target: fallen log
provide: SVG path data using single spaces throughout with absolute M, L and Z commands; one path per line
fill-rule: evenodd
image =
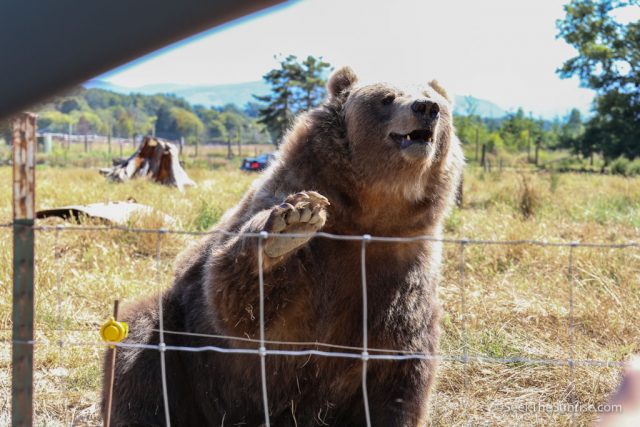
M 161 184 L 176 186 L 181 191 L 187 186 L 196 186 L 195 182 L 189 178 L 179 162 L 178 148 L 172 143 L 150 136 L 145 136 L 143 140 L 135 152 L 127 159 L 114 160 L 112 167 L 100 169 L 100 173 L 110 180 L 116 182 L 123 182 L 136 177 L 145 177 Z
M 110 224 L 122 226 L 127 226 L 130 220 L 137 215 L 142 215 L 147 216 L 154 215 L 161 219 L 165 225 L 176 226 L 176 220 L 172 217 L 166 214 L 156 211 L 152 207 L 131 201 L 121 202 L 95 203 L 84 205 L 72 205 L 55 208 L 43 209 L 36 212 L 36 218 L 41 219 L 52 217 L 58 217 L 67 220 L 72 219 L 77 221 L 82 217 L 86 217 L 98 219 Z

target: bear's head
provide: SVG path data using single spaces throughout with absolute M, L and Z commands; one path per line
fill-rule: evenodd
M 412 200 L 424 197 L 422 190 L 430 169 L 447 155 L 451 144 L 457 142 L 453 136 L 452 119 L 452 104 L 445 90 L 435 81 L 431 81 L 422 88 L 414 91 L 402 90 L 386 83 L 359 85 L 356 74 L 348 67 L 337 70 L 330 78 L 328 84 L 329 101 L 341 106 L 345 135 L 348 141 L 352 163 L 360 178 L 380 190 L 403 193 Z

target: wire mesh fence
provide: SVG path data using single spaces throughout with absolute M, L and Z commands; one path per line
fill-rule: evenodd
M 373 361 L 438 360 L 441 373 L 431 403 L 432 425 L 496 424 L 496 418 L 506 425 L 521 421 L 575 425 L 588 424 L 611 389 L 627 355 L 637 349 L 634 337 L 640 306 L 638 298 L 620 301 L 610 284 L 632 288 L 637 296 L 640 279 L 638 242 L 600 243 L 532 240 L 495 240 L 439 238 L 428 236 L 411 237 L 349 236 L 318 233 L 312 238 L 359 242 L 362 297 L 362 342 L 347 346 L 328 342 L 293 342 L 268 339 L 265 333 L 262 244 L 266 238 L 303 237 L 295 234 L 244 233 L 241 237 L 258 241 L 259 338 L 205 334 L 164 329 L 161 291 L 171 284 L 171 268 L 168 262 L 185 243 L 182 239 L 216 233 L 237 236 L 223 231 L 201 232 L 85 225 L 65 226 L 36 225 L 36 338 L 30 343 L 17 342 L 10 337 L 8 312 L 2 317 L 0 361 L 7 367 L 10 345 L 33 345 L 35 349 L 35 416 L 48 425 L 90 424 L 100 422 L 96 390 L 100 387 L 100 360 L 106 345 L 97 334 L 101 321 L 107 318 L 113 298 L 136 299 L 130 292 L 130 268 L 145 272 L 132 280 L 140 296 L 158 291 L 159 344 L 115 343 L 116 347 L 157 351 L 161 362 L 162 388 L 166 425 L 170 425 L 169 404 L 172 390 L 167 386 L 165 359 L 166 352 L 211 352 L 254 356 L 260 358 L 261 390 L 265 426 L 270 426 L 267 359 L 275 357 L 314 357 L 358 360 L 362 365 L 362 401 L 367 426 L 376 425 L 370 416 L 367 382 L 368 364 Z M 369 337 L 366 249 L 372 243 L 408 244 L 421 241 L 445 244 L 443 294 L 446 312 L 442 347 L 436 354 L 389 348 L 369 348 Z M 531 269 L 529 287 L 534 288 L 544 282 L 557 284 L 558 295 L 553 298 L 509 287 L 509 276 L 496 285 L 472 264 L 493 248 L 521 261 L 515 268 Z M 507 330 L 511 321 L 522 336 L 483 333 L 488 316 L 478 321 L 479 312 L 494 309 L 500 292 L 513 293 L 507 308 L 516 312 L 495 315 L 496 323 L 503 314 Z M 610 283 L 589 282 L 590 264 L 606 269 L 608 256 L 623 257 L 613 264 L 632 270 Z M 597 309 L 622 312 L 623 316 L 609 319 L 625 325 L 613 328 L 620 336 L 597 336 L 596 320 L 588 320 Z M 166 335 L 197 336 L 227 345 L 182 346 L 165 344 Z M 543 278 L 536 276 L 531 254 L 522 257 L 521 252 L 533 248 L 550 252 L 539 258 L 554 265 Z M 546 314 L 529 322 L 518 318 L 518 307 L 523 304 L 534 305 Z M 9 396 L 2 391 L 0 425 L 8 419 Z M 2 241 L 8 242 L 12 224 L 1 224 Z M 525 406 L 532 402 L 548 405 L 562 403 L 550 410 Z M 136 248 L 131 258 L 120 249 L 124 243 Z M 580 263 L 581 251 L 589 252 L 588 262 Z M 551 350 L 545 347 L 548 342 L 560 342 Z M 591 340 L 598 344 L 590 348 L 584 343 Z M 227 344 L 236 342 L 244 342 L 242 347 Z M 597 322 L 606 321 L 607 315 L 598 317 Z M 510 346 L 509 339 L 523 341 Z M 120 255 L 116 264 L 109 260 Z M 511 387 L 510 380 L 522 387 Z

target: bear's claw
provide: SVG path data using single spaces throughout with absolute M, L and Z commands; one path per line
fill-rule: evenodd
M 284 203 L 273 208 L 264 230 L 270 233 L 287 234 L 311 234 L 322 228 L 326 221 L 326 207 L 330 204 L 327 198 L 314 191 L 307 191 L 290 195 L 285 199 Z M 264 246 L 264 253 L 271 257 L 279 257 L 297 248 L 308 241 L 312 236 L 302 236 L 289 238 L 279 237 L 271 237 L 266 240 Z

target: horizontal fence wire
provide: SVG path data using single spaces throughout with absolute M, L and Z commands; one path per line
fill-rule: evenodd
M 160 236 L 164 234 L 203 236 L 218 234 L 233 237 L 255 238 L 259 240 L 270 238 L 297 238 L 304 237 L 325 238 L 345 241 L 407 243 L 424 241 L 441 242 L 446 244 L 469 245 L 528 245 L 548 247 L 592 248 L 613 249 L 640 248 L 640 243 L 633 241 L 622 243 L 583 242 L 575 241 L 551 241 L 530 239 L 510 240 L 499 240 L 456 238 L 446 238 L 427 235 L 408 237 L 391 237 L 364 235 L 339 235 L 323 232 L 303 233 L 270 234 L 265 232 L 255 233 L 242 232 L 238 233 L 221 230 L 197 231 L 158 228 L 134 228 L 116 225 L 94 226 L 59 225 L 55 226 L 35 225 L 33 230 L 45 232 L 56 232 L 57 237 L 61 231 L 70 232 L 100 232 L 113 231 L 156 234 Z M 432 355 L 405 351 L 401 349 L 386 349 L 352 346 L 345 346 L 313 341 L 296 342 L 249 338 L 245 337 L 175 331 L 162 329 L 162 333 L 234 341 L 250 342 L 262 344 L 335 348 L 354 351 L 354 353 L 313 350 L 266 350 L 267 355 L 302 356 L 314 355 L 332 357 L 343 357 L 356 359 L 391 360 L 416 359 L 459 362 L 506 363 L 536 364 L 565 366 L 578 365 L 617 367 L 623 366 L 625 362 L 601 360 L 545 359 L 520 357 L 504 358 L 464 355 L 460 356 Z M 113 345 L 122 347 L 174 351 L 189 351 L 193 352 L 208 351 L 260 355 L 261 349 L 238 349 L 213 346 L 191 347 L 180 347 L 165 345 L 148 345 L 123 343 L 81 342 L 65 341 L 69 345 L 89 346 L 93 345 L 104 346 Z M 86 325 L 94 328 L 64 328 L 68 332 L 94 332 L 101 325 L 97 322 Z M 156 259 L 160 256 L 160 237 L 158 237 L 158 245 L 156 249 Z M 47 340 L 39 339 L 27 343 L 34 344 L 39 343 L 45 344 Z M 0 227 L 11 227 L 14 223 L 2 223 Z M 10 343 L 15 341 L 0 339 L 0 343 Z M 0 331 L 10 331 L 12 328 L 0 328 Z M 572 293 L 569 300 L 571 305 L 573 298 Z M 397 353 L 386 355 L 374 353 Z M 153 331 L 160 332 L 159 328 Z M 55 341 L 60 344 L 60 340 Z
M 548 247 L 578 247 L 612 249 L 636 248 L 640 247 L 640 242 L 632 241 L 621 243 L 585 242 L 575 241 L 553 241 L 529 239 L 513 240 L 491 240 L 487 239 L 447 238 L 428 235 L 423 235 L 408 237 L 394 237 L 359 235 L 340 235 L 323 232 L 309 233 L 288 233 L 282 234 L 278 233 L 272 234 L 264 232 L 257 233 L 247 232 L 231 232 L 223 230 L 199 231 L 179 230 L 162 228 L 158 229 L 148 228 L 132 228 L 114 225 L 108 226 L 73 226 L 59 225 L 57 226 L 33 226 L 33 230 L 46 232 L 55 230 L 72 231 L 86 231 L 93 232 L 115 231 L 156 234 L 160 232 L 164 234 L 203 236 L 219 234 L 231 237 L 274 238 L 300 238 L 315 237 L 346 241 L 359 241 L 399 243 L 407 243 L 425 241 L 439 242 L 451 244 L 492 245 L 528 245 Z M 11 227 L 12 222 L 3 226 Z
M 85 323 L 86 328 L 63 328 L 59 300 L 58 305 L 58 325 L 54 332 L 58 337 L 54 340 L 40 338 L 27 342 L 10 339 L 0 339 L 2 345 L 26 344 L 34 346 L 56 344 L 60 346 L 87 346 L 127 348 L 158 351 L 161 362 L 162 387 L 166 424 L 170 426 L 169 401 L 171 391 L 167 389 L 164 359 L 167 351 L 177 351 L 197 353 L 208 352 L 259 356 L 261 361 L 261 378 L 265 425 L 270 426 L 267 387 L 266 356 L 303 357 L 312 356 L 358 360 L 362 361 L 362 389 L 367 425 L 371 425 L 368 403 L 366 376 L 368 362 L 372 360 L 387 361 L 419 360 L 443 362 L 455 362 L 464 364 L 465 396 L 468 392 L 467 363 L 555 366 L 569 367 L 571 371 L 571 398 L 575 401 L 575 380 L 573 376 L 573 367 L 580 366 L 622 368 L 626 362 L 614 360 L 576 359 L 573 340 L 574 318 L 573 308 L 574 288 L 573 258 L 575 248 L 616 249 L 640 248 L 640 243 L 633 241 L 618 243 L 536 240 L 532 239 L 500 240 L 453 238 L 425 235 L 406 237 L 393 237 L 362 235 L 339 235 L 323 232 L 311 233 L 238 233 L 221 230 L 197 231 L 170 229 L 133 228 L 115 225 L 96 226 L 76 225 L 37 225 L 32 228 L 39 232 L 55 232 L 54 256 L 57 262 L 61 262 L 57 240 L 62 232 L 119 232 L 157 234 L 155 271 L 159 284 L 161 244 L 162 236 L 167 234 L 197 236 L 218 235 L 257 239 L 259 249 L 266 238 L 323 238 L 344 241 L 361 242 L 361 252 L 363 341 L 362 346 L 347 346 L 314 341 L 298 342 L 271 340 L 265 339 L 264 312 L 264 285 L 261 250 L 258 254 L 260 305 L 260 338 L 254 339 L 245 337 L 175 331 L 164 329 L 161 291 L 158 298 L 160 321 L 158 331 L 160 339 L 158 345 L 121 342 L 107 343 L 101 341 L 65 340 L 61 339 L 61 332 L 83 332 L 96 334 L 97 323 Z M 469 354 L 467 341 L 464 269 L 464 248 L 468 245 L 526 245 L 546 247 L 570 248 L 568 264 L 569 308 L 570 358 L 564 358 L 493 357 Z M 368 348 L 366 268 L 366 246 L 372 242 L 391 243 L 413 243 L 426 241 L 459 245 L 459 268 L 461 292 L 461 311 L 463 342 L 462 355 L 434 354 L 407 351 L 402 349 Z M 224 340 L 226 345 L 181 346 L 167 345 L 164 341 L 165 334 Z M 233 342 L 253 343 L 257 348 L 233 348 Z M 268 345 L 303 347 L 302 349 L 269 349 Z M 56 291 L 58 299 L 63 298 L 59 282 Z M 14 223 L 3 223 L 0 228 L 12 227 Z M 572 424 L 576 423 L 574 414 Z M 7 327 L 0 331 L 9 331 Z
M 290 356 L 294 357 L 315 356 L 367 360 L 395 361 L 410 360 L 417 360 L 468 363 L 466 362 L 484 363 L 561 366 L 587 366 L 611 368 L 621 368 L 627 365 L 622 361 L 615 361 L 584 359 L 539 359 L 520 357 L 505 358 L 469 355 L 465 356 L 437 355 L 424 353 L 386 354 L 371 354 L 372 349 L 368 348 L 369 354 L 363 354 L 364 350 L 358 353 L 335 352 L 311 349 L 301 350 L 282 350 L 253 348 L 255 349 L 222 347 L 216 346 L 181 346 L 125 343 L 121 342 L 83 341 L 64 341 L 65 345 L 72 346 L 107 347 L 112 345 L 118 347 L 136 349 L 162 351 L 180 351 L 196 353 L 203 352 L 213 352 L 229 354 L 248 354 L 261 356 L 262 352 L 266 355 L 277 356 Z M 0 340 L 3 345 L 19 344 L 40 345 L 58 344 L 59 340 L 36 339 L 28 341 L 10 340 Z M 394 350 L 383 350 L 387 352 L 394 352 Z

